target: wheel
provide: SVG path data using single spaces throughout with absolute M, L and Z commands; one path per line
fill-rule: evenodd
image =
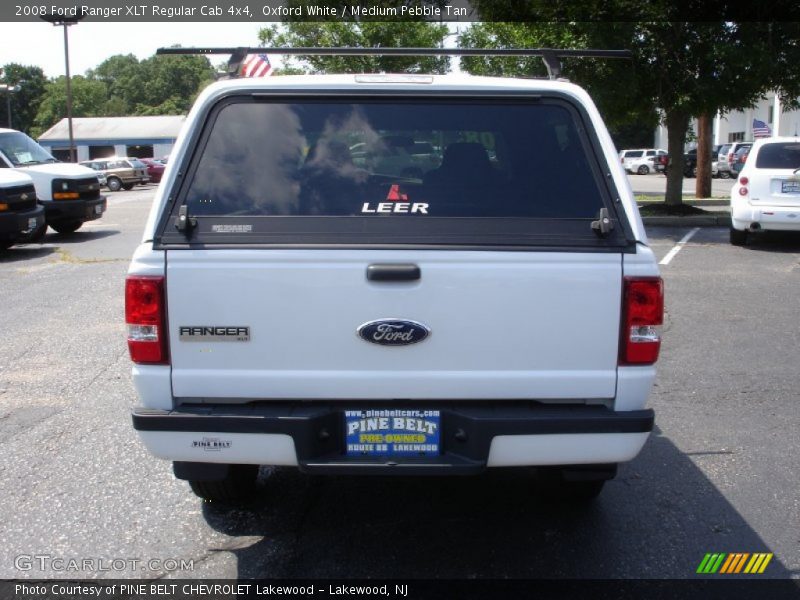
M 718 173 L 719 178 L 723 179 L 727 179 L 731 178 L 731 174 L 730 171 L 726 170 L 719 170 Z
M 190 487 L 197 496 L 209 502 L 216 502 L 224 504 L 233 504 L 248 497 L 254 493 L 259 469 L 258 465 L 238 465 L 231 465 L 228 474 L 224 479 L 216 481 L 201 481 L 189 480 Z
M 41 226 L 33 230 L 25 239 L 26 242 L 36 243 L 42 241 L 45 235 L 47 228 L 47 224 L 42 224 Z
M 732 227 L 730 229 L 730 244 L 738 246 L 743 246 L 747 244 L 748 233 L 746 230 L 742 231 L 736 229 Z
M 114 192 L 119 191 L 122 187 L 122 182 L 119 178 L 115 177 L 109 177 L 107 180 L 107 186 L 109 190 Z
M 50 227 L 60 234 L 70 234 L 76 231 L 81 227 L 82 223 L 81 221 L 64 221 L 50 224 Z
M 593 501 L 602 492 L 606 479 L 572 480 L 565 477 L 564 469 L 558 468 L 544 468 L 537 471 L 537 482 L 539 490 L 544 498 L 549 501 L 577 504 L 587 504 Z
M 637 173 L 640 175 L 645 175 L 649 174 L 650 170 L 648 166 L 646 165 L 642 165 L 637 169 Z
M 127 191 L 131 190 L 136 185 L 133 183 L 124 183 L 126 184 L 122 184 L 122 188 Z

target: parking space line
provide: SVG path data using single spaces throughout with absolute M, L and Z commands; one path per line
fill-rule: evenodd
M 661 265 L 668 265 L 674 257 L 683 247 L 700 229 L 698 226 L 686 234 L 667 254 L 659 263 Z

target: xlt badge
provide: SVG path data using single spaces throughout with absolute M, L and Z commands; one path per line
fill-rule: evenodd
M 209 342 L 213 341 L 220 342 L 245 342 L 250 341 L 250 328 L 246 326 L 179 326 L 179 340 L 191 342 Z
M 379 319 L 362 324 L 357 330 L 357 335 L 368 342 L 381 345 L 390 346 L 408 345 L 420 342 L 427 338 L 431 332 L 428 327 L 418 322 L 402 319 Z

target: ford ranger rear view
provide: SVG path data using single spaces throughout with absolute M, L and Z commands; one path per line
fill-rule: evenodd
M 500 467 L 533 467 L 561 493 L 578 498 L 593 498 L 620 463 L 635 458 L 653 427 L 654 412 L 645 406 L 655 375 L 663 312 L 662 280 L 616 150 L 592 100 L 580 87 L 561 81 L 444 76 L 319 75 L 224 80 L 207 88 L 197 101 L 175 147 L 126 280 L 126 323 L 139 406 L 133 410 L 133 425 L 150 453 L 174 463 L 174 473 L 206 500 L 231 502 L 254 490 L 259 465 L 294 466 L 307 473 L 383 475 L 469 475 Z M 425 148 L 425 160 L 416 160 L 402 148 Z

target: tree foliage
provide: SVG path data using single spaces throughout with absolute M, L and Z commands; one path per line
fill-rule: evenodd
M 6 127 L 8 123 L 7 100 L 10 101 L 13 128 L 23 131 L 29 131 L 33 125 L 36 114 L 47 84 L 47 80 L 41 68 L 33 66 L 26 66 L 10 62 L 3 67 L 3 75 L 0 81 L 11 86 L 19 85 L 20 91 L 11 94 L 9 98 L 0 96 L 0 127 Z
M 432 48 L 441 47 L 448 32 L 447 27 L 437 23 L 414 21 L 391 22 L 363 21 L 348 22 L 342 21 L 314 22 L 295 21 L 262 29 L 259 35 L 261 42 L 268 46 L 320 47 L 420 47 Z M 446 73 L 449 67 L 449 59 L 445 57 L 430 57 L 408 56 L 399 57 L 379 56 L 301 56 L 294 60 L 287 60 L 287 67 L 295 72 L 332 73 Z
M 32 134 L 36 138 L 66 116 L 67 103 L 66 82 L 65 76 L 61 76 L 47 84 L 44 95 L 38 110 Z M 101 111 L 107 98 L 105 85 L 101 82 L 79 75 L 71 77 L 72 107 L 72 117 L 79 117 L 102 116 Z
M 188 112 L 198 93 L 209 83 L 213 81 L 215 72 L 207 58 L 199 56 L 183 55 L 157 55 L 140 61 L 132 54 L 111 56 L 85 75 L 72 77 L 73 117 L 87 117 L 179 114 Z M 46 85 L 35 118 L 34 134 L 39 135 L 66 116 L 66 86 L 64 77 L 59 77 Z

